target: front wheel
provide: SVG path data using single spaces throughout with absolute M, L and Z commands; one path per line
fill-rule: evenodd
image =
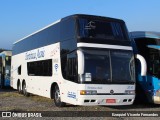
M 64 107 L 66 104 L 63 102 L 61 102 L 61 99 L 59 87 L 56 85 L 53 93 L 54 101 L 55 105 L 58 107 Z

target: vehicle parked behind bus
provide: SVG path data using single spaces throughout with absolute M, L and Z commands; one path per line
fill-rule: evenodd
M 135 54 L 139 54 L 143 56 L 145 59 L 147 63 L 147 75 L 145 76 L 141 76 L 140 73 L 140 65 L 137 61 L 137 82 L 137 96 L 136 101 L 140 101 L 141 100 L 143 102 L 147 101 L 151 103 L 160 104 L 160 32 L 151 32 L 143 31 L 139 31 L 137 32 L 131 32 L 130 34 L 133 40 Z
M 0 53 L 0 87 L 2 88 L 11 86 L 10 85 L 10 76 L 11 64 L 11 60 L 12 52 L 10 51 L 4 51 Z

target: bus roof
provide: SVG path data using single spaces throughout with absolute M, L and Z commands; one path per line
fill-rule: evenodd
M 99 16 L 92 15 L 80 14 L 73 14 L 75 15 L 71 15 L 58 20 L 50 24 L 39 30 L 37 30 L 37 31 L 30 34 L 25 37 L 22 38 L 13 43 L 14 44 L 15 44 L 33 35 L 43 30 L 52 26 L 53 25 L 58 23 L 63 20 L 73 17 L 79 17 L 92 18 L 106 19 L 110 19 L 119 21 L 124 22 L 123 20 L 114 18 Z
M 160 32 L 146 31 L 133 31 L 135 32 L 130 32 L 131 37 L 134 38 L 142 38 L 146 37 L 147 38 L 151 38 L 160 39 Z
M 0 53 L 0 56 L 6 55 L 7 56 L 12 56 L 12 51 L 4 51 Z

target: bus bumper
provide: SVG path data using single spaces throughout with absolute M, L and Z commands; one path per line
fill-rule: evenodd
M 130 95 L 126 96 L 123 95 L 119 96 L 115 95 L 117 96 L 107 96 L 99 97 L 101 96 L 97 97 L 89 97 L 79 98 L 77 102 L 77 105 L 91 106 L 98 105 L 112 106 L 125 105 L 129 105 L 133 104 L 135 97 L 134 95 Z

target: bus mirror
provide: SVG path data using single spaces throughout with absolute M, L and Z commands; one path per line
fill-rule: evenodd
M 82 75 L 83 73 L 84 75 L 84 55 L 82 51 L 78 50 L 77 49 L 78 61 L 78 74 Z
M 144 57 L 138 54 L 136 54 L 136 58 L 140 61 L 141 65 L 141 76 L 146 76 L 147 72 L 147 65 L 146 61 Z

